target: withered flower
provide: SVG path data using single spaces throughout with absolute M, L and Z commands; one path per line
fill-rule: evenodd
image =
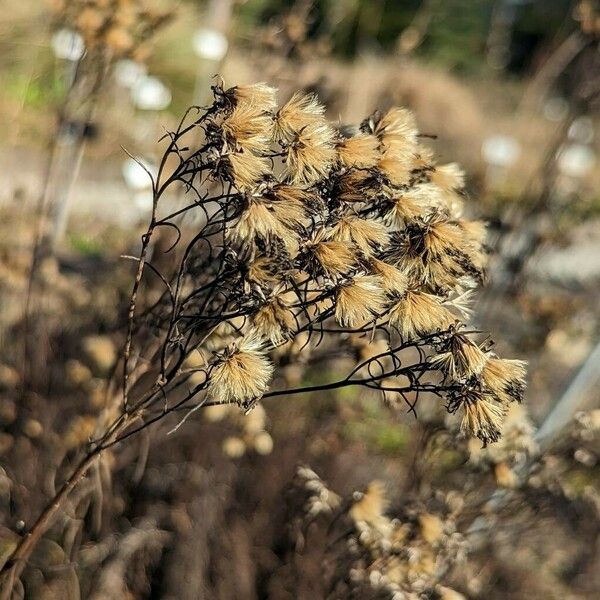
M 264 341 L 256 333 L 251 333 L 227 348 L 222 357 L 219 357 L 211 375 L 207 393 L 208 397 L 218 402 L 226 403 L 233 402 L 240 405 L 258 398 L 267 390 L 273 373 L 273 367 L 264 350 Z
M 383 312 L 386 302 L 379 277 L 369 275 L 358 275 L 340 286 L 337 294 L 336 305 L 336 318 L 340 324 L 353 328 L 362 326 L 371 321 L 379 314 Z

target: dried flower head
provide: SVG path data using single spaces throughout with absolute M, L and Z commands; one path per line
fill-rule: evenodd
M 160 3 L 150 0 L 114 0 L 109 2 L 105 0 L 71 0 L 67 2 L 60 2 L 55 4 L 55 18 L 60 24 L 76 31 L 81 35 L 88 50 L 94 52 L 108 52 L 114 57 L 127 57 L 138 60 L 147 50 L 146 42 L 163 25 L 171 19 L 172 13 L 159 10 Z
M 356 256 L 350 245 L 343 242 L 322 240 L 315 243 L 309 244 L 307 250 L 313 256 L 321 270 L 330 277 L 336 278 L 348 274 L 356 264 Z
M 313 95 L 296 92 L 277 112 L 275 118 L 275 135 L 276 139 L 291 141 L 305 128 L 311 126 L 319 126 L 325 124 L 325 120 L 323 116 L 325 111 L 325 107 L 319 103 L 317 97 Z
M 255 111 L 264 112 L 274 111 L 277 105 L 276 94 L 276 89 L 264 83 L 257 83 L 255 84 L 234 86 L 225 92 L 226 96 L 230 100 L 232 104 L 236 105 L 240 104 L 252 107 Z
M 409 283 L 409 279 L 406 273 L 396 267 L 374 257 L 371 261 L 372 270 L 380 279 L 382 289 L 392 298 L 402 297 L 406 293 Z
M 298 236 L 284 221 L 293 222 L 290 218 L 279 218 L 283 211 L 276 211 L 271 204 L 264 201 L 260 198 L 251 198 L 236 222 L 232 224 L 228 231 L 230 235 L 237 239 L 240 243 L 251 244 L 258 238 L 264 242 L 276 239 L 280 240 L 289 253 L 296 254 L 298 247 Z
M 362 134 L 362 133 L 344 139 L 338 143 L 337 147 L 340 163 L 346 167 L 353 167 L 363 169 L 368 169 L 376 166 L 381 156 L 379 148 L 380 142 L 377 137 L 371 134 Z
M 515 360 L 501 359 L 493 357 L 487 361 L 482 371 L 482 380 L 487 387 L 500 401 L 508 403 L 515 401 L 522 402 L 526 384 L 525 378 L 526 374 L 526 365 L 525 361 Z
M 391 308 L 388 315 L 390 325 L 396 327 L 403 338 L 410 339 L 425 334 L 447 329 L 457 320 L 452 314 L 442 303 L 438 297 L 418 291 L 407 291 Z
M 224 172 L 229 180 L 241 191 L 251 190 L 257 186 L 269 173 L 269 163 L 267 159 L 247 151 L 248 152 L 231 152 L 223 157 L 224 165 Z
M 475 376 L 479 376 L 486 365 L 488 359 L 488 355 L 466 335 L 459 333 L 450 336 L 444 345 L 444 351 L 432 358 L 432 362 L 440 366 L 448 378 L 453 381 L 463 381 Z
M 250 152 L 267 152 L 270 146 L 272 135 L 273 121 L 267 112 L 248 102 L 239 102 L 231 112 L 223 120 L 218 129 L 222 136 L 223 142 L 227 144 L 234 149 Z
M 371 321 L 383 311 L 386 304 L 384 295 L 379 278 L 371 275 L 358 275 L 340 286 L 337 294 L 336 305 L 336 318 L 340 324 L 352 328 L 363 326 Z
M 307 125 L 301 129 L 287 146 L 285 158 L 286 166 L 285 174 L 294 184 L 313 184 L 327 176 L 331 168 L 337 159 L 337 155 L 334 143 L 335 137 L 335 131 L 326 123 L 317 123 Z
M 370 257 L 381 252 L 382 249 L 386 247 L 389 237 L 387 229 L 383 224 L 354 216 L 342 217 L 330 231 L 327 236 L 334 240 L 344 242 L 353 245 L 366 257 Z
M 257 334 L 249 334 L 228 348 L 216 364 L 212 372 L 208 389 L 208 396 L 215 401 L 224 403 L 233 402 L 242 405 L 259 398 L 268 388 L 273 372 L 273 366 L 264 352 L 264 341 Z
M 485 443 L 494 442 L 499 439 L 506 412 L 506 407 L 494 400 L 491 396 L 483 394 L 474 389 L 467 389 L 460 392 L 451 402 L 452 412 L 460 408 L 463 413 L 461 424 L 461 432 L 466 435 L 477 437 Z
M 317 503 L 323 527 L 322 535 L 312 543 L 323 543 L 327 550 L 328 562 L 334 569 L 324 570 L 323 575 L 330 578 L 329 587 L 332 591 L 331 598 L 406 598 L 435 597 L 445 576 L 452 567 L 464 559 L 467 546 L 466 541 L 456 530 L 456 511 L 451 510 L 449 497 L 439 495 L 423 503 L 403 502 L 403 506 L 393 511 L 382 482 L 374 481 L 362 492 L 354 492 L 347 502 L 339 502 L 333 511 L 327 510 L 321 502 Z M 313 503 L 306 503 L 303 483 L 297 473 L 288 505 L 297 507 L 292 512 L 292 519 L 297 523 L 305 524 L 312 519 Z M 307 527 L 297 527 L 294 533 L 296 544 L 306 539 Z M 313 472 L 304 467 L 312 476 L 305 485 L 314 483 L 315 490 L 322 490 L 323 484 Z
M 297 327 L 297 322 L 294 313 L 290 310 L 288 302 L 284 295 L 276 295 L 260 307 L 257 312 L 252 315 L 251 322 L 253 329 L 263 338 L 269 340 L 273 346 L 278 346 L 291 337 Z

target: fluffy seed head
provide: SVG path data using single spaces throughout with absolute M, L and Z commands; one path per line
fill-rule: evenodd
M 353 167 L 365 169 L 371 168 L 375 166 L 380 158 L 379 146 L 380 142 L 376 137 L 370 134 L 360 134 L 340 141 L 337 147 L 340 163 L 347 167 Z
M 390 325 L 396 328 L 404 339 L 412 339 L 417 336 L 447 329 L 456 320 L 448 309 L 444 307 L 436 296 L 418 291 L 408 291 L 389 311 L 388 316 Z
M 321 241 L 312 245 L 310 249 L 324 272 L 329 276 L 336 278 L 347 274 L 355 265 L 356 257 L 350 246 L 345 243 L 331 240 L 329 241 Z
M 519 360 L 514 360 L 494 358 L 489 358 L 482 371 L 482 380 L 486 386 L 500 401 L 508 403 L 515 401 L 520 402 L 522 401 L 526 385 L 526 362 Z
M 337 195 L 339 200 L 346 203 L 367 202 L 375 200 L 382 190 L 381 182 L 370 171 L 363 169 L 350 169 L 340 174 L 337 179 Z
M 384 218 L 386 223 L 397 228 L 405 227 L 411 222 L 418 218 L 423 217 L 430 212 L 435 201 L 435 195 L 432 191 L 429 186 L 420 185 L 412 188 L 407 192 L 397 195 L 390 203 L 390 207 Z
M 432 358 L 432 362 L 440 366 L 440 367 L 452 381 L 460 381 L 480 374 L 486 364 L 488 357 L 477 344 L 473 343 L 469 338 L 461 334 L 456 334 L 451 337 L 449 343 L 448 350 Z
M 208 397 L 218 402 L 243 404 L 261 397 L 268 388 L 273 372 L 273 367 L 263 350 L 263 340 L 255 333 L 247 335 L 238 342 L 229 347 L 223 358 L 218 361 L 211 374 L 208 390 Z
M 386 227 L 382 224 L 376 221 L 363 219 L 353 216 L 342 217 L 330 232 L 328 237 L 336 241 L 345 242 L 355 245 L 365 257 L 371 257 L 375 251 L 381 250 L 387 245 L 389 237 Z
M 273 111 L 277 105 L 276 97 L 277 89 L 262 83 L 234 86 L 224 93 L 237 104 L 244 104 L 252 106 L 255 110 L 262 111 Z
M 431 181 L 445 192 L 450 192 L 462 189 L 464 187 L 465 179 L 464 171 L 455 163 L 447 163 L 449 164 L 436 166 L 430 175 Z
M 409 161 L 399 159 L 394 156 L 383 155 L 385 156 L 378 162 L 378 168 L 388 179 L 393 185 L 398 186 L 408 185 L 410 181 L 411 171 L 411 165 Z
M 258 110 L 250 103 L 243 102 L 237 104 L 233 110 L 223 121 L 221 125 L 225 140 L 232 148 L 259 153 L 268 151 L 272 136 L 273 122 L 272 116 L 262 110 Z
M 260 200 L 252 199 L 237 221 L 229 230 L 229 235 L 233 238 L 243 243 L 249 243 L 253 241 L 257 238 L 266 241 L 277 239 L 281 240 L 289 253 L 293 255 L 297 252 L 298 246 L 298 241 L 297 234 L 285 225 L 280 219 L 277 213 L 266 203 Z
M 275 136 L 277 139 L 290 141 L 301 131 L 308 126 L 321 125 L 325 123 L 323 116 L 325 111 L 325 107 L 319 103 L 315 95 L 296 92 L 280 110 L 276 113 L 275 120 Z
M 383 311 L 386 303 L 380 280 L 376 276 L 366 275 L 360 275 L 355 277 L 347 284 L 342 285 L 338 291 L 336 302 L 336 319 L 343 326 L 354 328 L 363 326 L 372 320 Z
M 292 335 L 296 325 L 296 320 L 284 296 L 275 296 L 262 306 L 251 318 L 251 327 L 263 338 L 269 340 L 273 346 L 277 346 L 283 343 Z
M 222 158 L 225 176 L 241 191 L 247 191 L 255 188 L 258 184 L 269 172 L 269 163 L 267 159 L 256 155 L 250 152 L 231 152 Z
M 477 437 L 485 443 L 494 442 L 499 439 L 506 411 L 504 406 L 489 399 L 473 394 L 469 394 L 463 398 L 462 407 L 464 414 L 461 424 L 461 432 L 466 435 Z
M 271 208 L 277 217 L 283 224 L 292 229 L 305 225 L 307 221 L 307 213 L 309 212 L 310 194 L 300 187 L 283 184 L 276 184 L 270 191 L 265 194 L 265 198 L 271 199 Z
M 305 126 L 288 146 L 285 159 L 286 163 L 285 175 L 294 183 L 311 184 L 325 177 L 329 172 L 336 159 L 336 152 L 334 144 L 335 133 L 327 123 L 313 124 Z
M 405 272 L 381 260 L 375 259 L 371 259 L 371 265 L 373 272 L 380 278 L 382 287 L 387 294 L 391 297 L 397 297 L 401 296 L 407 291 L 408 283 L 408 277 Z
M 248 264 L 247 279 L 253 283 L 264 289 L 272 288 L 278 282 L 277 267 L 272 259 L 265 257 L 258 257 Z
M 381 140 L 385 151 L 389 150 L 394 157 L 398 159 L 405 157 L 414 152 L 416 148 L 418 131 L 413 114 L 407 109 L 395 107 L 389 110 L 379 121 L 376 125 L 374 132 Z

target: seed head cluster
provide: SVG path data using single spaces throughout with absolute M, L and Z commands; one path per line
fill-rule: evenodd
M 419 393 L 431 392 L 443 399 L 449 412 L 460 411 L 464 434 L 478 437 L 485 443 L 498 440 L 508 405 L 523 398 L 526 366 L 521 361 L 501 359 L 490 351 L 491 343 L 478 343 L 463 324 L 472 290 L 483 280 L 485 224 L 465 218 L 464 174 L 456 164 L 438 165 L 419 133 L 413 115 L 402 107 L 372 114 L 357 126 L 340 126 L 327 121 L 324 108 L 313 94 L 296 93 L 282 105 L 277 105 L 276 90 L 265 84 L 230 87 L 214 86 L 214 102 L 188 127 L 182 127 L 171 138 L 181 164 L 172 176 L 198 197 L 189 209 L 203 211 L 205 225 L 188 246 L 175 283 L 167 345 L 185 348 L 201 339 L 207 353 L 207 393 L 211 401 L 250 405 L 269 391 L 276 363 L 289 363 L 305 352 L 318 360 L 320 349 L 356 351 L 356 337 L 383 351 L 368 354 L 339 385 L 362 385 L 382 392 L 397 391 L 413 409 Z M 418 359 L 408 362 L 399 354 L 410 348 L 418 350 Z M 174 144 L 191 131 L 193 142 Z M 400 375 L 409 383 L 397 384 Z
M 412 600 L 420 598 L 464 598 L 459 593 L 442 585 L 450 570 L 465 560 L 468 549 L 467 541 L 457 530 L 456 521 L 462 507 L 462 499 L 454 492 L 440 493 L 422 502 L 407 502 L 401 507 L 392 507 L 383 484 L 377 481 L 370 483 L 366 489 L 341 500 L 309 467 L 301 466 L 297 471 L 288 496 L 288 504 L 291 509 L 292 536 L 311 544 L 324 543 L 320 537 L 310 538 L 309 524 L 313 524 L 312 531 L 319 529 L 326 531 L 327 555 L 329 569 L 323 569 L 321 575 L 325 579 L 330 578 L 331 598 L 393 598 Z

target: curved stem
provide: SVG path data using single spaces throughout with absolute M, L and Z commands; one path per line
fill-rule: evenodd
M 14 584 L 18 579 L 37 544 L 52 524 L 54 519 L 58 512 L 63 506 L 69 495 L 84 477 L 89 470 L 101 457 L 105 449 L 104 445 L 97 445 L 84 456 L 68 479 L 63 484 L 59 490 L 39 516 L 28 532 L 22 537 L 16 548 L 0 570 L 0 600 L 10 600 Z M 126 418 L 119 428 L 113 432 L 111 437 L 116 436 L 127 423 Z

